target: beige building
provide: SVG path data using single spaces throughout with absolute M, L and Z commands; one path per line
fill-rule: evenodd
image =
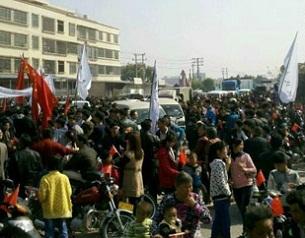
M 8 87 L 15 88 L 20 56 L 23 55 L 34 68 L 42 68 L 46 74 L 51 74 L 54 78 L 55 86 L 59 95 L 74 94 L 75 83 L 77 74 L 78 64 L 84 42 L 87 42 L 88 48 L 88 55 L 93 81 L 90 95 L 99 96 L 110 96 L 119 90 L 124 86 L 124 82 L 120 80 L 120 63 L 119 58 L 120 50 L 118 29 L 89 19 L 86 15 L 81 16 L 71 11 L 48 4 L 47 0 L 0 0 L 0 85 Z

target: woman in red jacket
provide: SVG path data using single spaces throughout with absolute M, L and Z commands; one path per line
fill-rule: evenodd
M 175 179 L 179 172 L 178 169 L 180 167 L 178 159 L 174 151 L 173 147 L 176 145 L 177 139 L 175 135 L 171 133 L 170 132 L 162 142 L 162 144 L 160 148 L 157 152 L 157 158 L 159 165 L 158 169 L 159 181 L 160 189 L 166 193 L 169 193 L 174 191 L 175 187 Z

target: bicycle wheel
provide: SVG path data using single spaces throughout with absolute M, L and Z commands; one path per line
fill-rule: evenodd
M 125 228 L 129 225 L 128 224 L 134 220 L 134 218 L 132 214 L 128 212 L 124 211 L 120 211 L 119 214 L 120 219 L 122 224 L 123 224 L 123 230 L 122 228 L 120 224 L 120 223 L 115 215 L 115 214 L 104 222 L 101 226 L 100 233 L 102 238 L 115 238 L 122 237 L 124 233 Z
M 149 202 L 147 203 L 151 204 L 152 208 L 152 212 L 150 217 L 153 218 L 155 214 L 157 209 L 157 205 L 156 201 L 152 198 L 150 194 L 144 194 L 143 196 L 142 194 L 141 201 Z

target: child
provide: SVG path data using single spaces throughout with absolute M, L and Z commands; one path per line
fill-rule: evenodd
M 203 183 L 202 185 L 201 179 L 202 167 L 197 163 L 198 159 L 197 154 L 194 152 L 187 152 L 187 159 L 188 157 L 187 164 L 183 167 L 183 171 L 187 173 L 192 177 L 193 181 L 193 192 L 199 194 L 200 191 L 203 187 Z
M 69 180 L 67 176 L 59 172 L 61 165 L 61 158 L 57 157 L 53 157 L 49 162 L 49 168 L 50 170 L 48 174 L 42 177 L 40 183 L 38 197 L 39 195 L 39 200 L 42 206 L 43 216 L 45 220 L 45 236 L 48 238 L 54 237 L 54 226 L 58 226 L 59 232 L 59 236 L 63 238 L 68 238 L 68 231 L 66 223 L 66 219 L 72 217 L 72 208 L 71 197 L 72 191 Z
M 176 206 L 168 204 L 164 209 L 164 218 L 159 225 L 159 229 L 158 227 L 159 233 L 160 235 L 165 238 L 169 237 L 169 235 L 179 233 L 181 232 L 182 223 L 180 219 L 177 216 L 177 211 Z
M 151 231 L 152 225 L 152 221 L 150 218 L 152 211 L 152 207 L 150 203 L 144 201 L 140 201 L 137 205 L 136 210 L 136 219 L 128 225 L 124 233 L 124 237 L 129 238 L 150 238 L 152 233 Z

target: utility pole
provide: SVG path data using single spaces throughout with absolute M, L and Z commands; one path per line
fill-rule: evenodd
M 192 58 L 192 66 L 196 66 L 197 68 L 197 80 L 199 80 L 200 76 L 200 66 L 203 66 L 203 62 L 204 62 L 203 58 Z M 194 70 L 193 71 L 194 73 Z
M 140 54 L 141 56 L 141 61 L 143 73 L 143 79 L 141 80 L 146 81 L 146 67 L 145 62 L 147 59 L 145 57 L 145 53 Z
M 225 75 L 224 74 L 225 70 L 226 69 L 222 68 L 222 75 L 223 81 L 225 79 Z
M 139 58 L 138 59 L 139 55 L 141 58 L 141 62 L 142 70 L 144 70 L 143 76 L 144 74 L 144 80 L 145 78 L 145 61 L 146 61 L 145 57 L 145 53 L 140 53 L 142 54 L 136 53 L 134 53 L 134 59 L 133 59 L 135 62 L 135 77 L 138 77 L 138 66 L 139 60 L 138 62 Z
M 137 58 L 138 54 L 135 53 L 134 55 L 134 59 L 133 59 L 135 62 L 135 77 L 137 77 L 137 62 L 138 64 Z
M 226 66 L 226 79 L 228 79 L 228 68 Z

